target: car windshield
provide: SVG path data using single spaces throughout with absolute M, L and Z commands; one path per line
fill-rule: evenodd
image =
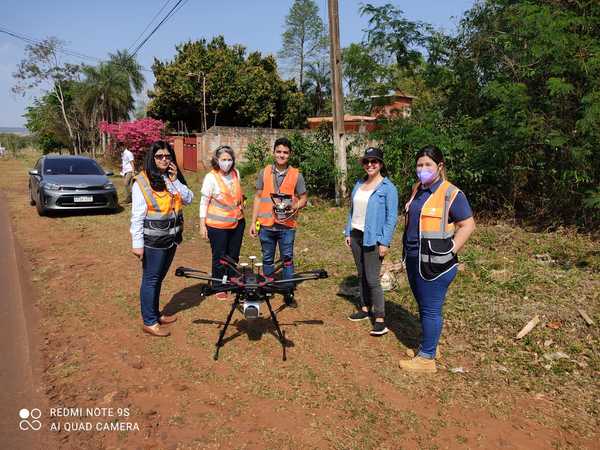
M 44 174 L 49 175 L 103 175 L 104 173 L 97 163 L 92 160 L 70 158 L 68 159 L 47 159 L 44 164 Z

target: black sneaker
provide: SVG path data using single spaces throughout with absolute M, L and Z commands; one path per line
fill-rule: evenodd
M 369 333 L 373 336 L 381 336 L 387 334 L 388 332 L 389 331 L 384 322 L 381 322 L 375 321 L 373 325 L 373 329 Z
M 369 318 L 369 313 L 362 310 L 359 310 L 349 316 L 348 317 L 349 320 L 354 321 L 359 321 L 364 320 Z
M 284 303 L 285 303 L 287 307 L 293 308 L 297 308 L 298 306 L 298 304 L 294 297 L 294 293 L 284 294 Z

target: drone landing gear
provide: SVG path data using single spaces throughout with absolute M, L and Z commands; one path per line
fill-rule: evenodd
M 239 295 L 237 294 L 233 302 L 225 323 L 219 335 L 219 339 L 215 345 L 214 360 L 218 360 L 219 352 L 220 348 L 224 345 L 223 340 L 227 329 L 231 321 L 234 311 L 241 305 Z M 283 361 L 287 361 L 286 350 L 286 345 L 285 334 L 281 329 L 277 320 L 277 317 L 271 305 L 269 297 L 264 299 L 268 307 L 270 313 L 270 317 L 275 327 L 278 339 L 282 345 L 283 353 Z

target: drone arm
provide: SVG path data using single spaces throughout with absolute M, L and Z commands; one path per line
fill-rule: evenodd
M 219 278 L 214 278 L 210 276 L 203 271 L 195 269 L 184 267 L 178 267 L 175 271 L 175 275 L 181 277 L 197 279 L 216 282 L 221 283 L 224 281 Z
M 271 281 L 265 284 L 267 286 L 275 286 L 292 283 L 299 283 L 304 281 L 320 279 L 329 277 L 326 271 L 321 269 L 322 270 L 318 270 L 307 272 L 303 272 L 296 275 L 299 275 L 291 279 L 277 280 Z

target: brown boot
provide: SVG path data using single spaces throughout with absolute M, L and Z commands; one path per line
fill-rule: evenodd
M 411 358 L 414 358 L 418 352 L 418 348 L 417 350 L 411 349 L 413 348 L 408 348 L 406 351 L 406 355 Z M 440 360 L 442 356 L 441 355 L 441 351 L 439 345 L 436 350 L 436 353 L 435 360 Z
M 400 361 L 400 366 L 401 368 L 410 372 L 425 373 L 433 373 L 437 372 L 436 364 L 435 360 L 425 358 L 417 356 L 409 360 L 404 360 Z
M 162 325 L 170 324 L 175 322 L 177 321 L 177 317 L 174 315 L 161 315 L 159 319 L 159 323 Z
M 151 326 L 143 325 L 143 330 L 144 332 L 153 336 L 160 337 L 166 337 L 170 335 L 170 332 L 166 330 L 161 329 L 159 324 L 157 323 Z

